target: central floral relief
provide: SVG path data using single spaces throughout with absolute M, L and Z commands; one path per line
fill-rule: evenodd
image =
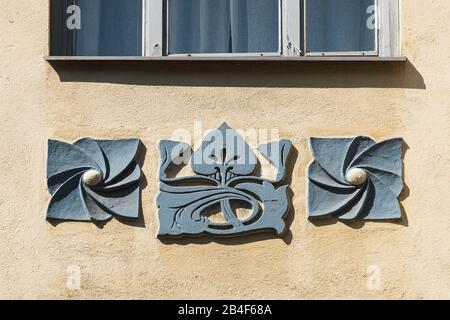
M 255 174 L 258 167 L 258 158 L 249 146 L 237 132 L 224 123 L 217 129 L 207 135 L 199 148 L 191 155 L 191 145 L 182 142 L 165 140 L 160 142 L 159 146 L 161 158 L 160 175 L 160 193 L 157 198 L 159 222 L 160 222 L 159 236 L 182 236 L 207 234 L 221 236 L 238 235 L 246 233 L 270 230 L 281 236 L 286 228 L 285 217 L 289 209 L 288 186 L 283 184 L 286 174 L 286 164 L 292 145 L 291 141 L 283 140 L 260 145 L 257 151 L 277 169 L 277 175 L 273 180 L 263 178 Z M 169 177 L 168 172 L 172 166 L 181 165 L 181 159 L 185 158 L 188 153 L 192 170 L 196 175 L 184 177 Z M 218 207 L 224 218 L 225 222 L 214 222 L 209 218 L 208 213 Z M 237 208 L 250 208 L 250 214 L 243 219 L 237 213 Z

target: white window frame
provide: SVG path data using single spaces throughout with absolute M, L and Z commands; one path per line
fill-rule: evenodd
M 401 23 L 400 19 L 401 15 L 401 0 L 378 0 L 379 30 L 379 57 L 401 57 L 401 31 L 400 29 Z
M 222 53 L 200 54 L 193 53 L 181 54 L 167 54 L 168 46 L 168 9 L 166 13 L 166 18 L 163 20 L 163 6 L 164 0 L 143 0 L 144 16 L 143 31 L 144 51 L 143 55 L 149 57 L 161 56 L 178 57 L 234 57 L 257 56 L 282 56 L 286 57 L 311 56 L 358 56 L 401 57 L 400 40 L 400 0 L 375 0 L 376 7 L 375 18 L 376 22 L 375 51 L 359 52 L 307 52 L 306 43 L 306 10 L 303 10 L 304 16 L 300 17 L 300 0 L 279 0 L 280 4 L 279 17 L 280 23 L 279 32 L 279 52 L 265 53 Z M 305 6 L 312 0 L 305 0 Z M 163 26 L 164 20 L 167 22 L 165 28 Z M 303 20 L 303 28 L 300 27 Z M 164 29 L 167 35 L 163 35 Z M 164 44 L 164 37 L 166 40 Z
M 143 22 L 142 24 L 143 28 L 142 32 L 143 42 L 142 49 L 143 47 L 143 56 L 150 57 L 160 57 L 164 55 L 163 49 L 163 35 L 164 31 L 163 26 L 163 0 L 143 0 Z
M 390 58 L 401 57 L 400 36 L 400 0 L 376 0 L 377 9 L 376 14 L 377 33 L 376 36 L 376 51 L 370 52 L 302 52 L 302 50 L 307 51 L 306 44 L 306 25 L 303 25 L 303 30 L 300 27 L 301 22 L 306 23 L 306 17 L 300 17 L 300 0 L 284 0 L 284 19 L 283 23 L 285 30 L 283 38 L 285 42 L 283 48 L 284 56 L 298 56 L 303 55 L 306 57 L 323 56 L 334 57 L 345 56 L 372 56 L 384 58 Z M 311 0 L 305 0 L 305 7 L 307 2 Z

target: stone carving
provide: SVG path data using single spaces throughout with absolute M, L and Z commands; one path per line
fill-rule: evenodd
M 157 198 L 159 220 L 160 224 L 159 236 L 175 236 L 207 234 L 220 236 L 233 235 L 238 235 L 251 232 L 272 230 L 280 236 L 285 230 L 284 218 L 289 208 L 289 203 L 287 193 L 288 186 L 282 184 L 286 174 L 286 163 L 292 145 L 290 141 L 283 140 L 266 144 L 259 146 L 259 151 L 279 172 L 274 180 L 267 180 L 254 175 L 257 165 L 257 157 L 248 145 L 237 132 L 224 123 L 219 128 L 207 135 L 199 149 L 191 155 L 191 146 L 181 142 L 162 140 L 159 145 L 161 158 L 160 175 L 160 193 Z M 179 164 L 180 159 L 187 154 L 190 159 L 191 167 L 196 175 L 187 177 L 169 178 L 167 174 L 168 169 L 174 164 Z M 217 206 L 221 209 L 226 222 L 212 222 L 207 215 L 207 211 Z M 246 204 L 252 209 L 248 218 L 240 219 L 233 208 L 233 204 Z
M 140 203 L 140 190 L 139 183 L 141 175 L 141 170 L 135 159 L 139 151 L 140 141 L 136 139 L 124 140 L 96 140 L 88 138 L 84 138 L 72 144 L 54 140 L 48 140 L 47 179 L 48 189 L 52 196 L 46 215 L 47 219 L 82 221 L 104 221 L 115 215 L 126 218 L 138 218 Z
M 380 220 L 401 219 L 401 211 L 398 198 L 403 188 L 403 165 L 402 158 L 403 140 L 399 138 L 376 143 L 370 138 L 361 136 L 353 138 L 311 138 L 311 147 L 314 159 L 309 168 L 309 197 L 308 202 L 310 218 L 315 218 L 332 215 L 343 220 L 363 219 L 368 220 Z

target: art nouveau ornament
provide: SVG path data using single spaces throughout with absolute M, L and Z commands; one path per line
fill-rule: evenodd
M 97 185 L 103 180 L 103 176 L 101 172 L 97 170 L 89 170 L 83 174 L 83 180 L 84 184 L 90 187 L 93 187 Z
M 358 168 L 351 168 L 351 169 L 347 171 L 345 178 L 346 178 L 346 181 L 355 186 L 360 186 L 366 182 L 367 178 L 367 173 L 365 170 Z
M 219 128 L 207 135 L 202 144 L 190 157 L 191 168 L 196 175 L 192 176 L 176 178 L 169 178 L 167 172 L 171 166 L 178 163 L 180 156 L 190 151 L 191 147 L 185 143 L 165 140 L 160 142 L 159 147 L 161 156 L 160 177 L 160 193 L 157 198 L 159 222 L 160 222 L 159 236 L 174 236 L 207 234 L 220 236 L 233 235 L 268 230 L 272 230 L 280 236 L 285 230 L 284 218 L 289 208 L 289 202 L 287 194 L 288 186 L 282 184 L 286 174 L 286 163 L 292 145 L 290 141 L 284 140 L 270 143 L 259 146 L 259 152 L 278 169 L 277 177 L 273 180 L 267 180 L 254 175 L 257 165 L 257 158 L 249 146 L 236 131 L 230 128 L 227 124 L 222 124 Z M 220 208 L 226 222 L 212 222 L 208 216 L 208 212 L 216 207 Z M 244 219 L 240 219 L 237 214 L 235 208 L 243 204 L 250 208 L 250 215 Z
M 105 221 L 114 215 L 126 218 L 139 218 L 140 193 L 139 182 L 141 175 L 141 170 L 135 159 L 139 151 L 140 141 L 136 139 L 124 140 L 97 140 L 86 138 L 71 144 L 54 140 L 48 140 L 47 179 L 48 189 L 52 196 L 46 215 L 47 219 L 83 221 Z
M 311 138 L 311 147 L 314 159 L 309 168 L 308 174 L 309 178 L 308 210 L 310 219 L 333 215 L 343 220 L 364 219 L 368 220 L 401 219 L 401 211 L 398 199 L 403 189 L 402 139 L 392 139 L 377 143 L 367 137 L 359 137 L 351 138 Z

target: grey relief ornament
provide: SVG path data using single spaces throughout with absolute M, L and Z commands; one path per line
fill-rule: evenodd
M 277 176 L 271 181 L 255 175 L 258 160 L 254 152 L 239 134 L 225 123 L 207 135 L 199 148 L 191 155 L 191 145 L 181 142 L 164 140 L 159 145 L 161 159 L 160 174 L 160 193 L 157 198 L 159 222 L 160 223 L 159 236 L 190 236 L 206 234 L 217 236 L 230 236 L 262 231 L 272 231 L 279 235 L 283 234 L 286 227 L 284 218 L 289 209 L 289 202 L 287 192 L 288 186 L 282 184 L 286 174 L 286 164 L 292 145 L 290 141 L 284 140 L 260 145 L 258 150 L 277 170 Z M 195 175 L 184 177 L 169 177 L 167 173 L 173 165 L 178 165 L 183 157 L 185 164 L 189 161 Z M 225 219 L 221 222 L 212 222 L 207 212 L 217 207 Z M 249 209 L 250 213 L 246 218 L 240 218 L 236 211 L 239 205 L 246 204 Z
M 311 138 L 311 147 L 314 159 L 309 168 L 308 174 L 309 178 L 308 209 L 310 218 L 317 218 L 327 216 L 334 216 L 342 220 L 388 220 L 401 219 L 402 215 L 398 198 L 403 190 L 403 140 L 399 138 L 388 140 L 378 143 L 367 137 L 360 136 L 353 138 Z
M 120 140 L 97 140 L 85 138 L 71 144 L 55 140 L 48 140 L 47 179 L 48 189 L 52 196 L 46 214 L 47 219 L 82 221 L 104 221 L 109 219 L 113 216 L 136 219 L 139 215 L 140 201 L 140 190 L 139 183 L 141 176 L 141 170 L 136 160 L 140 145 L 140 140 L 136 139 Z

